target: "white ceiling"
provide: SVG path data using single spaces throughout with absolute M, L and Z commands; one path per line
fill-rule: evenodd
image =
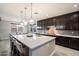
M 76 11 L 79 11 L 79 4 L 77 3 L 78 6 L 77 7 L 73 7 L 73 5 L 77 4 L 75 3 L 33 3 L 32 6 L 33 7 L 32 12 L 33 10 L 32 15 L 34 20 L 40 20 L 52 17 L 64 14 Z M 27 19 L 25 20 L 29 20 L 31 15 L 31 4 L 29 3 L 0 3 L 0 16 L 3 18 L 8 18 L 5 20 L 10 20 L 11 21 L 15 20 L 19 21 L 22 17 L 24 18 L 25 13 L 24 10 L 25 5 L 27 8 L 26 13 L 26 17 Z M 23 14 L 20 13 L 20 11 L 23 11 Z M 35 14 L 33 13 L 38 12 L 38 14 Z

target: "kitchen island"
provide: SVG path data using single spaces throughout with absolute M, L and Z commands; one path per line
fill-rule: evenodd
M 12 47 L 13 44 L 11 43 L 13 42 L 16 47 L 19 46 L 23 45 L 23 46 L 27 48 L 24 50 L 28 50 L 26 51 L 28 52 L 24 51 L 25 54 L 29 56 L 46 56 L 53 55 L 55 51 L 55 38 L 57 37 L 44 36 L 40 35 L 39 37 L 39 35 L 35 35 L 32 37 L 28 37 L 27 34 L 21 35 L 12 35 L 10 34 L 11 48 L 11 53 L 13 56 L 12 52 L 13 54 L 12 50 L 14 50 Z M 15 42 L 17 41 L 19 44 L 14 43 Z M 22 49 L 23 52 L 23 50 L 24 49 L 20 48 L 17 50 Z M 27 53 L 25 53 L 25 52 L 26 52 Z

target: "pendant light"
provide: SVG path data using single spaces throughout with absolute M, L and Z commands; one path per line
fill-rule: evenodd
M 33 13 L 32 8 L 32 2 L 31 4 L 31 15 L 30 24 L 34 24 L 34 21 L 32 15 L 32 11 Z
M 26 26 L 27 25 L 26 16 L 26 9 L 28 8 L 24 7 L 24 13 L 25 13 L 23 18 L 23 11 L 20 11 L 21 15 L 21 20 L 20 24 L 23 26 Z
M 28 8 L 24 7 L 25 11 L 25 16 L 23 22 L 25 27 L 27 25 L 26 16 L 26 9 Z
M 24 25 L 23 22 L 23 15 L 22 17 L 23 11 L 20 11 L 21 16 L 21 20 L 19 26 L 23 26 Z

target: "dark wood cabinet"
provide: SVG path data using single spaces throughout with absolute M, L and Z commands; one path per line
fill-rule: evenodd
M 75 12 L 74 12 L 62 15 L 50 18 L 38 21 L 38 26 L 56 26 L 57 30 L 79 30 L 79 11 Z
M 58 30 L 65 30 L 65 26 L 66 20 L 66 16 L 60 16 L 58 17 L 57 17 L 55 21 L 56 27 Z
M 67 47 L 69 47 L 69 39 L 65 37 L 57 37 L 56 40 L 56 44 Z
M 74 12 L 76 13 L 71 13 L 60 16 L 59 15 L 56 19 L 56 28 L 60 30 L 79 30 L 79 12 Z
M 74 12 L 76 13 L 72 13 L 67 15 L 66 16 L 67 21 L 66 19 L 66 26 L 65 24 L 66 28 L 64 29 L 71 30 L 79 30 L 79 12 Z
M 74 49 L 79 50 L 79 39 L 77 38 L 64 37 L 57 37 L 56 40 L 56 44 L 59 45 L 63 46 Z
M 69 44 L 70 48 L 72 48 L 78 50 L 79 50 L 79 39 L 73 38 L 71 38 Z

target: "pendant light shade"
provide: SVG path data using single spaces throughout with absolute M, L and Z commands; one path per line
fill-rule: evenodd
M 34 20 L 32 18 L 30 21 L 30 24 L 34 24 Z

